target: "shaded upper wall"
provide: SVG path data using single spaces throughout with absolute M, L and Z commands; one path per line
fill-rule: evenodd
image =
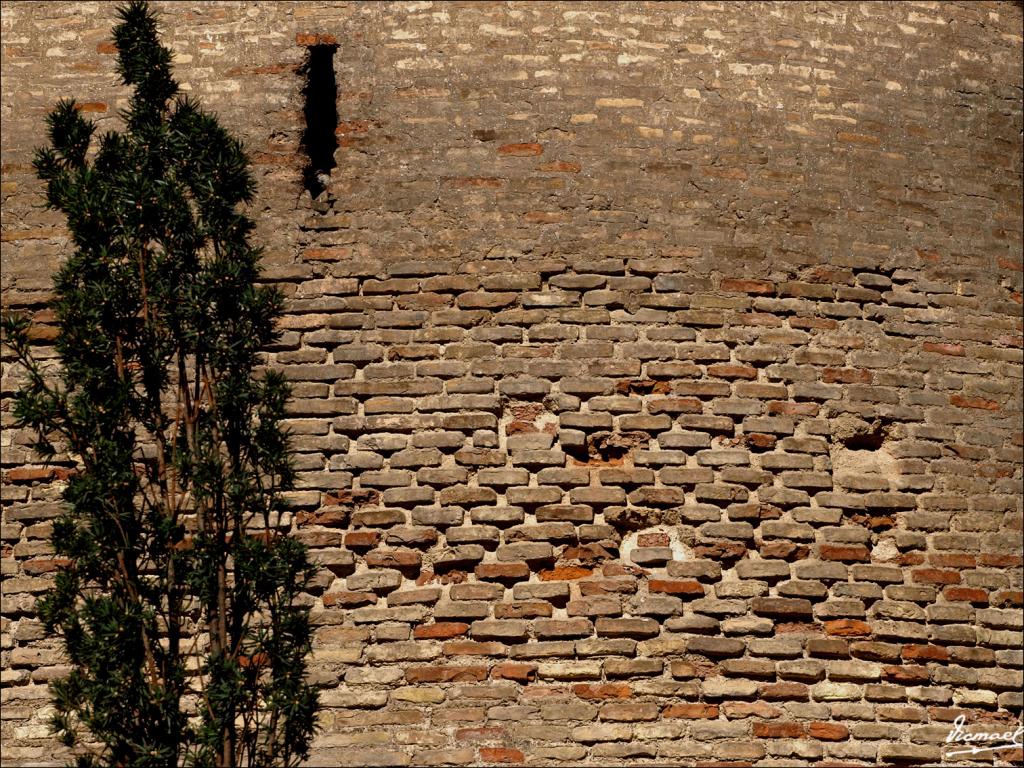
M 316 244 L 342 246 L 343 262 L 367 265 L 396 260 L 449 258 L 458 261 L 507 256 L 682 257 L 703 273 L 722 265 L 769 277 L 815 264 L 923 267 L 937 275 L 1015 279 L 1013 255 L 1020 252 L 1021 11 L 1014 3 L 837 4 L 399 3 L 158 3 L 180 81 L 248 142 L 262 181 L 257 205 L 270 263 L 290 264 L 313 238 L 297 225 L 311 207 L 301 188 L 303 112 L 299 66 L 316 32 L 337 38 L 338 149 L 331 188 L 341 229 Z M 30 175 L 31 149 L 42 141 L 43 118 L 58 96 L 75 96 L 104 129 L 115 126 L 126 91 L 117 86 L 109 34 L 115 17 L 112 3 L 8 3 L 3 6 L 3 164 L 4 238 L 20 245 L 4 251 L 4 286 L 40 287 L 60 248 L 50 231 L 60 220 L 39 208 L 41 187 Z

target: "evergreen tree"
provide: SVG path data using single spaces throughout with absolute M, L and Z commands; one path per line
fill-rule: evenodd
M 120 78 L 133 89 L 123 131 L 104 134 L 90 153 L 95 125 L 82 118 L 73 101 L 61 101 L 48 118 L 50 146 L 36 152 L 35 169 L 46 185 L 47 205 L 66 215 L 73 251 L 54 279 L 59 371 L 51 376 L 32 355 L 25 317 L 4 317 L 5 339 L 27 371 L 27 382 L 15 398 L 15 419 L 38 434 L 37 450 L 45 457 L 67 456 L 78 466 L 64 493 L 66 511 L 53 527 L 53 549 L 70 563 L 56 574 L 55 588 L 38 604 L 46 629 L 59 635 L 73 671 L 52 684 L 55 728 L 67 745 L 83 738 L 103 745 L 78 760 L 78 766 L 124 768 L 195 766 L 292 766 L 308 755 L 318 700 L 305 678 L 311 623 L 301 597 L 313 573 L 303 546 L 282 531 L 282 493 L 294 478 L 282 421 L 289 388 L 276 371 L 256 376 L 257 352 L 274 339 L 283 300 L 278 290 L 258 285 L 260 250 L 250 243 L 254 222 L 238 209 L 252 199 L 255 187 L 241 143 L 180 90 L 172 77 L 170 51 L 159 43 L 156 18 L 144 1 L 122 6 L 114 32 Z

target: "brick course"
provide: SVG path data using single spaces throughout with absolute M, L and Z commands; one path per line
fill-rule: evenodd
M 265 356 L 295 383 L 290 410 L 299 479 L 287 521 L 323 568 L 309 597 L 316 628 L 312 669 L 325 705 L 311 765 L 601 765 L 935 761 L 952 720 L 1009 727 L 1022 713 L 1022 404 L 1021 7 L 1014 3 L 187 3 L 158 3 L 181 83 L 247 142 L 260 187 L 255 208 L 267 277 L 290 297 L 281 339 Z M 102 130 L 115 127 L 127 93 L 115 83 L 109 4 L 3 3 L 2 287 L 4 304 L 34 314 L 40 354 L 47 355 L 49 276 L 69 247 L 60 218 L 46 210 L 29 162 L 55 99 L 74 95 Z M 7 409 L 19 372 L 3 359 L 2 686 L 4 762 L 44 764 L 63 754 L 46 728 L 46 682 L 63 670 L 57 643 L 44 637 L 32 607 L 59 566 L 47 541 L 66 470 L 41 467 Z M 315 202 L 302 189 L 302 65 L 308 45 L 337 43 L 338 147 L 326 197 Z

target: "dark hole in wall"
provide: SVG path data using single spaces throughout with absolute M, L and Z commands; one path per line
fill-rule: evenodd
M 866 450 L 877 451 L 882 447 L 888 436 L 888 422 L 884 420 L 877 420 L 865 430 L 849 436 L 842 441 L 845 448 L 852 450 Z
M 334 70 L 334 56 L 337 49 L 337 44 L 320 44 L 308 46 L 308 57 L 301 71 L 307 81 L 303 90 L 304 104 L 305 129 L 302 142 L 308 161 L 303 173 L 305 187 L 315 200 L 324 190 L 331 170 L 336 167 L 334 156 L 337 145 L 336 131 L 338 124 L 337 101 L 337 87 Z

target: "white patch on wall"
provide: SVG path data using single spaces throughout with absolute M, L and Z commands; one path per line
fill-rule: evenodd
M 657 526 L 629 533 L 624 536 L 619 548 L 619 557 L 623 562 L 632 564 L 631 556 L 632 550 L 639 546 L 638 540 L 641 535 L 664 533 L 669 536 L 669 545 L 673 553 L 673 561 L 688 561 L 693 559 L 692 553 L 687 546 L 679 540 L 673 528 L 669 526 Z

